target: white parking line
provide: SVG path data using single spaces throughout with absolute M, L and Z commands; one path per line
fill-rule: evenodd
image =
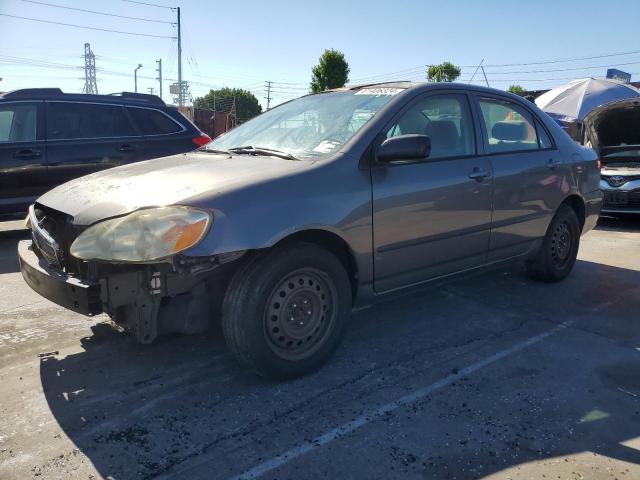
M 362 415 L 351 421 L 341 425 L 303 444 L 298 445 L 289 450 L 261 463 L 250 469 L 230 479 L 231 480 L 244 480 L 255 479 L 290 462 L 295 459 L 317 448 L 327 444 L 343 436 L 353 432 L 359 428 L 384 415 L 405 406 L 418 402 L 437 390 L 463 377 L 514 354 L 539 342 L 565 328 L 574 322 L 566 322 L 540 334 L 523 341 L 461 369 L 457 373 L 453 373 L 429 385 L 419 389 L 396 400 L 366 412 Z M 179 474 L 184 474 L 186 470 L 192 470 L 197 465 L 191 465 L 188 469 L 182 470 Z

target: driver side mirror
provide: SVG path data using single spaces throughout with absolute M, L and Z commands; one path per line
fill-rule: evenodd
M 377 153 L 377 159 L 379 162 L 390 163 L 395 161 L 416 160 L 424 160 L 429 156 L 431 149 L 431 144 L 430 137 L 426 135 L 412 134 L 408 134 L 389 138 L 382 143 Z

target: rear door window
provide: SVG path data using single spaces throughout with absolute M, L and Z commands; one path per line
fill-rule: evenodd
M 532 116 L 526 109 L 510 101 L 490 98 L 480 98 L 479 103 L 488 138 L 488 145 L 490 153 L 498 153 L 539 150 L 538 139 Z
M 181 132 L 184 128 L 162 112 L 154 109 L 130 107 L 126 107 L 133 118 L 140 131 L 143 135 L 163 135 Z
M 135 132 L 122 106 L 84 103 L 48 102 L 47 107 L 47 138 L 51 140 L 74 139 L 111 138 L 134 136 Z
M 16 104 L 4 105 L 0 106 L 0 142 L 4 143 L 13 142 L 30 142 L 36 140 L 37 118 L 37 106 L 33 104 L 18 103 Z

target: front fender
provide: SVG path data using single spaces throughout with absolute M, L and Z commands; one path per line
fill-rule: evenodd
M 341 161 L 330 162 L 294 175 L 284 177 L 206 198 L 193 199 L 183 204 L 205 209 L 212 211 L 214 219 L 209 233 L 198 245 L 184 252 L 187 256 L 208 256 L 239 251 L 269 248 L 290 235 L 307 230 L 321 230 L 329 232 L 343 239 L 355 256 L 361 278 L 365 279 L 372 274 L 372 230 L 370 177 L 367 171 L 357 170 L 357 163 L 345 155 Z

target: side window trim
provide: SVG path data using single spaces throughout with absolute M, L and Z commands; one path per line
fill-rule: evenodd
M 0 106 L 1 107 L 17 104 L 33 104 L 36 108 L 36 135 L 34 140 L 23 140 L 0 142 L 0 145 L 4 146 L 14 144 L 32 144 L 38 142 L 44 142 L 45 138 L 44 133 L 44 124 L 43 122 L 44 118 L 43 107 L 44 101 L 40 100 L 10 100 L 12 101 L 2 102 Z
M 375 160 L 375 153 L 385 139 L 385 133 L 394 126 L 404 114 L 420 102 L 435 96 L 454 95 L 464 97 L 471 120 L 474 153 L 469 155 L 461 155 L 431 159 L 426 162 L 454 161 L 463 158 L 470 158 L 477 157 L 481 155 L 479 148 L 476 116 L 469 93 L 465 91 L 455 90 L 440 90 L 433 92 L 427 92 L 419 95 L 409 100 L 384 126 L 370 146 L 371 152 L 371 166 L 378 166 L 382 165 Z M 383 164 L 388 167 L 391 167 L 415 164 L 417 162 L 405 162 L 407 163 L 387 164 Z
M 509 98 L 504 97 L 491 93 L 479 92 L 473 92 L 474 101 L 478 114 L 478 120 L 480 124 L 482 133 L 482 142 L 484 146 L 485 154 L 488 156 L 502 155 L 523 154 L 538 152 L 550 149 L 541 149 L 539 136 L 537 132 L 537 128 L 536 123 L 542 123 L 537 116 L 532 110 L 522 103 Z M 480 104 L 481 100 L 486 99 L 501 102 L 512 103 L 518 106 L 527 112 L 531 117 L 533 121 L 533 125 L 536 132 L 538 147 L 537 149 L 517 150 L 501 152 L 491 152 L 489 142 L 489 135 L 484 120 Z M 555 143 L 551 135 L 548 135 L 553 145 L 553 149 L 556 149 Z
M 146 137 L 153 137 L 173 135 L 179 135 L 183 133 L 188 130 L 186 126 L 176 120 L 165 112 L 156 108 L 147 107 L 139 106 L 125 105 L 125 111 L 127 112 L 127 116 L 130 117 L 137 131 L 139 131 L 141 136 Z M 180 127 L 180 130 L 175 132 L 155 134 L 143 134 L 139 126 L 129 111 L 130 109 L 134 109 L 151 110 L 160 113 L 166 117 L 175 124 Z
M 532 113 L 534 119 L 534 123 L 538 137 L 539 150 L 544 151 L 548 151 L 557 150 L 557 145 L 552 135 L 551 135 L 546 127 L 540 119 Z M 540 129 L 549 140 L 552 147 L 542 148 L 541 143 L 541 136 L 539 133 Z
M 124 116 L 127 120 L 133 131 L 138 132 L 134 124 L 127 113 L 124 105 L 112 103 L 87 102 L 68 100 L 46 100 L 44 103 L 46 107 L 44 109 L 45 115 L 49 115 L 49 110 L 48 105 L 52 103 L 81 104 L 79 105 L 95 105 L 115 107 L 119 107 L 122 111 Z M 120 136 L 83 137 L 75 138 L 71 138 L 49 139 L 48 122 L 44 123 L 46 142 L 71 141 L 102 140 L 121 139 L 129 139 L 142 137 L 137 132 L 132 135 Z

